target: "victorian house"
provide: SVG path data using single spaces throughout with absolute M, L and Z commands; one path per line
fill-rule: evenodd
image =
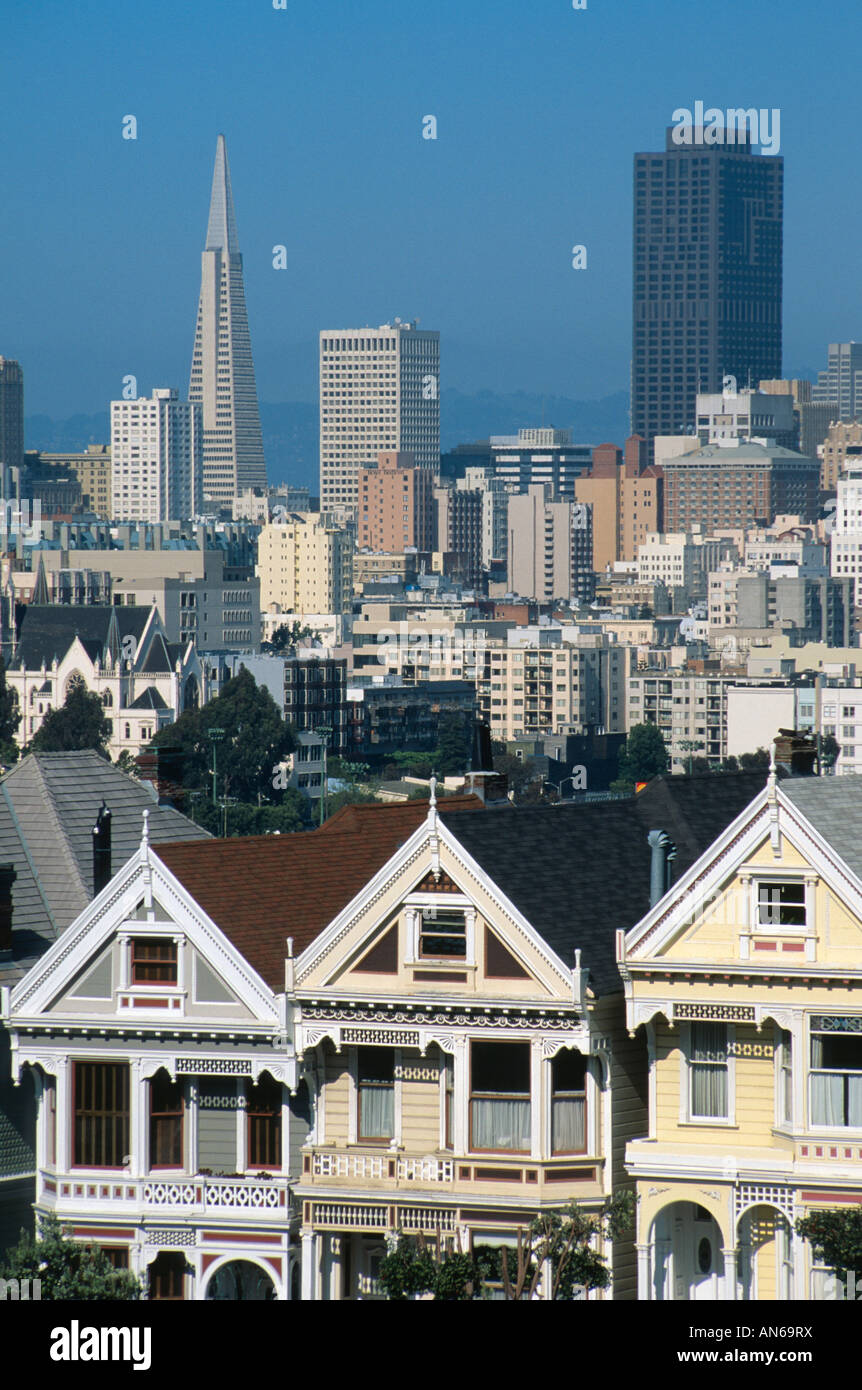
M 432 1244 L 511 1246 L 536 1214 L 576 1199 L 591 1210 L 632 1181 L 624 1166 L 625 1147 L 647 1132 L 647 1047 L 643 1034 L 628 1035 L 615 938 L 649 911 L 651 884 L 667 885 L 670 863 L 685 875 L 751 800 L 763 777 L 742 774 L 714 779 L 659 778 L 638 797 L 584 806 L 489 809 L 474 795 L 393 806 L 344 808 L 318 831 L 290 836 L 154 845 L 147 833 L 130 860 L 5 999 L 15 1075 L 32 1078 L 39 1097 L 37 1211 L 57 1212 L 80 1239 L 99 1243 L 147 1280 L 151 1298 L 358 1299 L 379 1296 L 378 1269 L 388 1235 L 421 1232 Z M 631 1239 L 607 1249 L 614 1298 L 635 1297 L 637 1272 Z
M 862 1200 L 862 790 L 858 777 L 777 779 L 773 771 L 767 786 L 628 933 L 619 934 L 619 965 L 625 981 L 627 1020 L 632 1037 L 644 1037 L 649 1057 L 649 1127 L 644 1136 L 628 1142 L 627 1165 L 640 1195 L 637 1240 L 639 1298 L 656 1300 L 824 1298 L 832 1287 L 827 1273 L 812 1260 L 812 1247 L 794 1233 L 797 1217 L 828 1208 L 854 1209 Z

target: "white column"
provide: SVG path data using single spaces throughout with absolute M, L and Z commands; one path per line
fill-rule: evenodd
M 454 1087 L 453 1110 L 453 1146 L 455 1155 L 467 1154 L 469 1142 L 469 1043 L 466 1037 L 456 1037 L 453 1052 L 453 1081 Z
M 637 1281 L 638 1291 L 637 1296 L 639 1301 L 650 1301 L 652 1296 L 650 1273 L 651 1259 L 651 1248 L 649 1243 L 638 1243 L 635 1247 L 637 1254 Z
M 66 1059 L 58 1059 L 56 1065 L 56 1168 L 58 1172 L 69 1172 L 72 1160 L 72 1138 L 74 1126 L 74 1115 L 72 1109 L 71 1063 Z
M 546 1101 L 545 1090 L 542 1084 L 543 1076 L 543 1057 L 541 1039 L 533 1039 L 531 1043 L 530 1065 L 531 1109 L 531 1160 L 536 1161 L 541 1160 L 544 1155 L 544 1147 L 542 1138 L 544 1109 Z
M 724 1301 L 734 1301 L 738 1298 L 737 1275 L 738 1248 L 724 1248 L 722 1252 L 724 1263 Z
M 317 1239 L 313 1231 L 302 1231 L 301 1236 L 302 1257 L 301 1262 L 301 1297 L 303 1301 L 314 1301 L 316 1294 Z
M 137 1178 L 145 1173 L 148 1160 L 147 1153 L 147 1113 L 149 1094 L 149 1082 L 142 1077 L 142 1060 L 134 1057 L 131 1062 L 130 1153 L 129 1176 Z

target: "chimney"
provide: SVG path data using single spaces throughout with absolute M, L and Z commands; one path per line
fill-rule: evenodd
M 817 774 L 817 738 L 794 730 L 780 729 L 775 740 L 775 763 L 792 776 L 812 776 Z
M 12 924 L 13 912 L 12 889 L 17 876 L 14 866 L 11 862 L 0 863 L 0 960 L 11 958 L 12 950 Z
M 663 830 L 651 830 L 647 837 L 651 852 L 650 903 L 651 908 L 655 906 L 669 889 L 671 882 L 671 862 L 677 852 L 676 847 Z
M 182 812 L 186 794 L 183 784 L 183 767 L 184 755 L 181 746 L 169 746 L 161 745 L 154 748 L 146 749 L 135 757 L 139 770 L 139 780 L 151 783 L 156 792 L 159 805 L 169 805 Z
M 508 799 L 508 778 L 494 771 L 490 727 L 482 721 L 476 720 L 473 727 L 473 740 L 471 760 L 471 767 L 465 778 L 465 791 L 476 795 L 488 806 L 507 807 L 511 804 Z
M 111 831 L 111 813 L 103 799 L 92 834 L 93 838 L 93 880 L 95 897 L 109 883 L 112 876 Z

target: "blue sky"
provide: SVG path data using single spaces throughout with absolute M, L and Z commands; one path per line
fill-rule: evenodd
M 442 333 L 442 384 L 466 391 L 522 389 L 591 399 L 628 387 L 630 350 L 631 169 L 635 150 L 659 149 L 676 106 L 779 107 L 785 174 L 785 369 L 819 368 L 829 339 L 862 338 L 858 230 L 862 222 L 856 102 L 862 10 L 858 0 L 729 2 L 589 0 L 587 11 L 574 11 L 570 0 L 292 0 L 280 12 L 267 0 L 11 1 L 3 16 L 0 87 L 4 95 L 0 171 L 0 353 L 20 359 L 26 372 L 26 413 L 70 414 L 104 409 L 130 371 L 146 393 L 155 385 L 187 385 L 216 134 L 227 134 L 259 391 L 264 401 L 315 399 L 317 331 L 414 316 Z M 574 243 L 588 246 L 588 270 L 570 268 Z M 120 138 L 126 114 L 138 117 L 138 140 Z M 438 140 L 422 140 L 422 117 L 437 117 Z M 272 246 L 287 246 L 288 269 L 272 269 Z

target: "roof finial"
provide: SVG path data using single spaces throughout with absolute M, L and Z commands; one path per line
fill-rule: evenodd
M 148 850 L 149 846 L 149 810 L 145 809 L 142 814 L 143 816 L 143 824 L 141 846 L 142 849 Z
M 437 782 L 436 774 L 432 771 L 430 779 L 430 788 L 429 811 L 436 812 L 437 806 L 436 794 Z

